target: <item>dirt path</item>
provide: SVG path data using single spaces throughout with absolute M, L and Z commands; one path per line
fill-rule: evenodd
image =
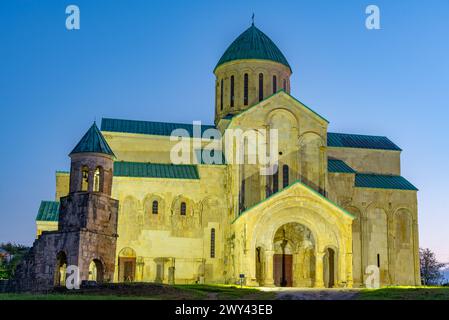
M 292 288 L 267 288 L 263 291 L 276 291 L 276 299 L 281 300 L 350 300 L 355 298 L 358 294 L 359 290 L 355 289 L 314 289 Z

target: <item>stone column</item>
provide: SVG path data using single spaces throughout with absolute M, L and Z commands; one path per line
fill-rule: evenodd
M 352 224 L 348 224 L 347 227 L 347 231 L 350 236 L 351 237 L 345 238 L 345 246 L 344 250 L 340 250 L 337 254 L 338 259 L 343 259 L 345 258 L 346 260 L 341 262 L 345 262 L 344 267 L 346 275 L 346 287 L 351 288 L 352 288 L 354 283 L 353 276 L 354 278 L 353 267 L 353 260 L 354 258 L 352 246 L 353 245 L 352 232 Z M 345 253 L 345 257 L 343 257 L 343 253 Z M 340 281 L 344 281 L 342 277 Z M 339 262 L 336 263 L 340 264 Z
M 90 168 L 89 167 L 88 176 L 88 192 L 93 192 L 94 182 L 94 170 Z
M 325 253 L 323 252 L 317 252 L 319 251 L 315 252 L 315 280 L 314 287 L 317 288 L 324 288 L 324 282 L 323 277 L 324 273 L 323 264 L 323 260 Z
M 269 287 L 274 287 L 273 270 L 273 261 L 274 251 L 272 250 L 266 250 L 265 252 L 266 264 L 265 269 L 266 267 L 265 277 L 264 286 Z
M 300 278 L 299 270 L 301 270 L 299 260 L 299 250 L 297 250 L 293 252 L 292 267 L 292 283 L 293 287 L 297 287 L 299 286 Z

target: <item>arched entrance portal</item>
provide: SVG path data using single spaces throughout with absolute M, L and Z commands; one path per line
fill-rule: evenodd
M 315 278 L 315 241 L 311 231 L 303 225 L 298 223 L 287 223 L 279 228 L 276 232 L 273 241 L 274 248 L 273 263 L 273 277 L 275 286 L 288 287 L 294 286 L 303 287 L 313 287 Z
M 67 257 L 65 251 L 61 251 L 57 254 L 56 259 L 55 273 L 54 280 L 54 285 L 57 286 L 65 286 L 67 267 Z
M 99 283 L 103 282 L 104 272 L 104 270 L 103 265 L 101 261 L 97 259 L 93 259 L 95 260 L 92 260 L 89 266 L 89 275 L 88 280 L 91 281 L 95 281 Z
M 119 282 L 132 282 L 135 280 L 136 260 L 136 252 L 131 248 L 127 247 L 122 249 L 119 253 L 118 260 L 119 278 Z
M 324 275 L 323 275 L 325 287 L 330 288 L 335 287 L 336 271 L 336 255 L 335 250 L 331 248 L 327 248 L 325 252 L 323 264 Z

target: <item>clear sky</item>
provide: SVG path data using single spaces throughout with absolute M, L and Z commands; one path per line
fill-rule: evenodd
M 449 77 L 449 0 L 367 1 L 311 1 L 226 1 L 70 0 L 1 0 L 0 8 L 0 144 L 2 149 L 0 160 L 0 240 L 31 244 L 35 234 L 35 217 L 41 200 L 53 200 L 55 195 L 55 170 L 69 170 L 68 154 L 95 119 L 99 122 L 104 117 L 180 122 L 199 120 L 208 124 L 213 123 L 214 101 L 214 81 L 213 68 L 228 45 L 249 26 L 254 11 L 256 25 L 272 39 L 286 56 L 294 72 L 291 81 L 293 95 L 329 120 L 331 131 L 387 136 L 402 148 L 402 174 L 419 188 L 419 211 L 420 245 L 435 250 L 440 260 L 449 261 L 448 163 Z M 81 12 L 81 30 L 69 31 L 65 28 L 65 7 L 70 4 L 78 5 Z M 366 30 L 365 25 L 365 7 L 370 4 L 378 4 L 381 14 L 381 30 Z

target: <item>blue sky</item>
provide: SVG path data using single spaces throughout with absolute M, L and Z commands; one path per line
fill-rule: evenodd
M 213 121 L 214 101 L 214 83 L 213 68 L 228 45 L 249 26 L 254 11 L 257 26 L 269 36 L 285 54 L 294 72 L 291 81 L 293 95 L 331 121 L 330 131 L 386 135 L 402 148 L 402 174 L 419 188 L 420 246 L 432 248 L 441 260 L 449 261 L 449 214 L 446 201 L 449 189 L 447 123 L 449 119 L 449 25 L 447 21 L 449 6 L 448 0 L 410 1 L 297 1 L 174 1 L 20 0 L 5 0 L 0 2 L 0 139 L 2 150 L 0 161 L 0 240 L 31 244 L 35 233 L 34 219 L 41 199 L 53 200 L 55 193 L 55 170 L 67 170 L 69 166 L 68 154 L 94 120 L 104 117 L 180 122 L 199 120 L 210 125 Z M 81 12 L 81 30 L 69 31 L 65 28 L 65 7 L 70 4 L 78 5 Z M 381 12 L 381 30 L 366 30 L 365 25 L 365 7 L 370 4 L 378 5 Z

